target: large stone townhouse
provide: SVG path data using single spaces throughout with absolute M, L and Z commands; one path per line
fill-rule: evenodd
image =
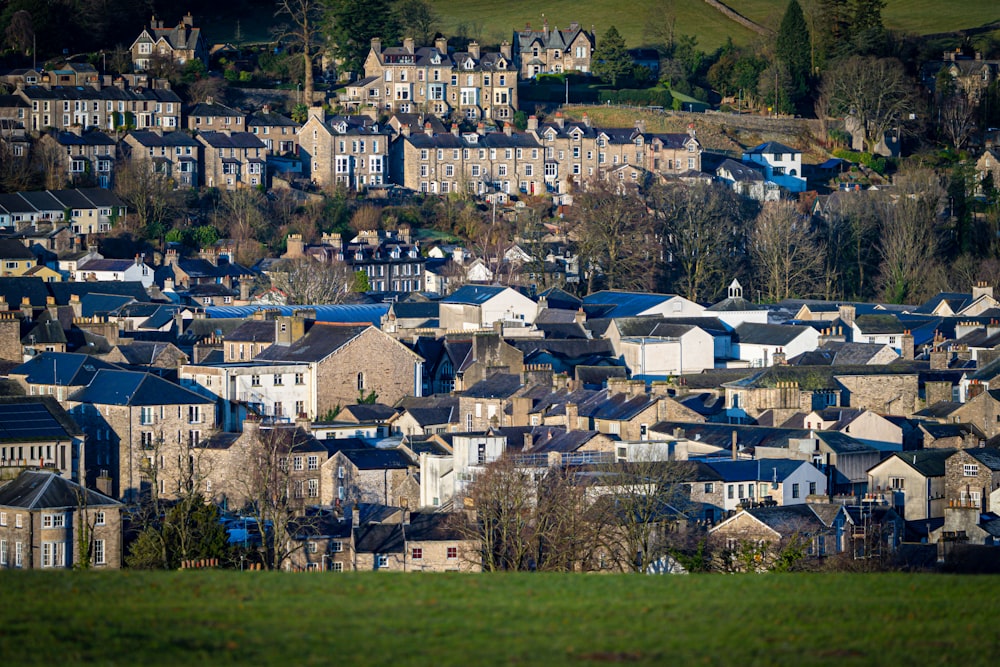
M 517 90 L 518 72 L 513 60 L 509 43 L 504 42 L 499 53 L 482 53 L 477 42 L 470 43 L 466 52 L 449 53 L 446 39 L 437 39 L 434 46 L 416 47 L 412 39 L 404 39 L 402 46 L 383 48 L 380 39 L 374 38 L 365 65 L 365 78 L 349 88 L 344 102 L 350 107 L 371 106 L 387 111 L 431 113 L 442 116 L 454 114 L 467 119 L 511 120 L 517 107 Z
M 150 162 L 156 171 L 171 178 L 177 188 L 198 187 L 200 183 L 198 167 L 202 144 L 183 131 L 163 132 L 160 127 L 147 131 L 138 130 L 131 132 L 122 139 L 122 153 L 136 161 Z
M 568 28 L 561 30 L 557 27 L 550 30 L 546 19 L 541 30 L 532 30 L 529 23 L 523 31 L 514 31 L 513 36 L 513 54 L 522 79 L 530 79 L 539 74 L 570 72 L 568 71 L 590 72 L 592 55 L 595 45 L 594 33 L 583 30 L 577 22 L 572 22 Z
M 451 132 L 435 133 L 428 122 L 423 132 L 411 133 L 408 125 L 401 126 L 402 134 L 392 147 L 391 170 L 393 182 L 416 191 L 446 194 L 460 192 L 479 194 L 500 191 L 511 193 L 520 191 L 531 194 L 544 192 L 546 167 L 543 148 L 536 137 L 528 133 L 514 132 L 509 124 L 505 124 L 503 132 L 487 132 L 481 123 L 476 133 L 460 133 L 457 125 L 452 126 Z
M 204 131 L 208 130 L 241 132 L 246 130 L 246 114 L 242 111 L 217 102 L 210 95 L 205 102 L 197 103 L 187 111 L 187 128 L 191 130 Z
M 89 567 L 116 569 L 122 566 L 123 547 L 122 542 L 121 503 L 49 471 L 32 470 L 22 472 L 17 478 L 0 489 L 0 569 L 28 569 L 71 568 L 83 564 Z
M 153 17 L 148 28 L 144 29 L 132 44 L 130 50 L 133 64 L 136 71 L 142 71 L 148 69 L 154 57 L 167 58 L 182 66 L 191 60 L 198 59 L 208 65 L 208 45 L 199 28 L 194 26 L 193 16 L 189 12 L 174 26 L 165 26 L 163 21 Z
M 25 123 L 27 130 L 39 131 L 49 128 L 64 130 L 74 125 L 112 130 L 122 127 L 141 129 L 160 127 L 170 130 L 180 128 L 181 98 L 169 88 L 126 88 L 124 80 L 118 78 L 116 85 L 106 86 L 99 84 L 91 86 L 79 86 L 17 85 L 15 92 L 30 106 L 30 122 Z
M 41 468 L 71 480 L 82 481 L 85 441 L 84 434 L 53 396 L 17 396 L 0 398 L 0 481 L 6 481 L 22 470 L 33 467 Z M 11 323 L 14 319 L 9 316 L 3 319 L 5 323 Z
M 190 464 L 188 451 L 215 427 L 215 406 L 213 400 L 148 373 L 103 369 L 95 373 L 89 383 L 68 397 L 66 403 L 71 414 L 88 435 L 87 480 L 109 495 L 134 501 L 142 495 L 154 493 L 163 498 L 175 498 L 189 480 Z
M 247 130 L 262 140 L 270 153 L 277 155 L 298 154 L 298 132 L 301 125 L 290 118 L 272 111 L 269 105 L 265 104 L 261 110 L 253 113 L 246 119 Z
M 363 189 L 369 185 L 379 185 L 387 182 L 389 173 L 389 152 L 394 130 L 365 116 L 335 116 L 327 118 L 322 107 L 311 107 L 306 123 L 298 130 L 296 140 L 300 149 L 300 154 L 313 182 L 324 188 L 339 185 L 355 190 Z
M 196 138 L 202 145 L 202 167 L 200 171 L 203 176 L 203 184 L 208 187 L 231 189 L 247 186 L 253 187 L 264 184 L 266 180 L 266 163 L 267 149 L 265 144 L 257 137 L 247 132 L 207 131 L 199 133 Z
M 370 292 L 404 292 L 419 291 L 427 287 L 424 283 L 426 259 L 420 252 L 419 244 L 411 241 L 409 226 L 404 226 L 396 233 L 373 230 L 363 230 L 353 239 L 346 243 L 339 233 L 324 234 L 319 244 L 303 245 L 301 235 L 293 234 L 287 238 L 287 251 L 283 258 L 293 259 L 307 255 L 323 263 L 342 262 L 347 265 L 352 273 L 362 272 L 368 279 Z
M 117 145 L 115 140 L 100 130 L 92 129 L 84 132 L 82 126 L 71 126 L 68 130 L 53 132 L 42 136 L 39 143 L 54 150 L 59 157 L 58 171 L 65 173 L 67 183 L 79 186 L 96 185 L 103 188 L 110 188 L 112 184 Z

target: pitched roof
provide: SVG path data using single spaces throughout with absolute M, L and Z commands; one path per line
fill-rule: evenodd
M 943 477 L 945 473 L 945 461 L 955 453 L 956 449 L 924 449 L 920 450 L 893 453 L 893 457 L 897 458 L 918 472 L 927 477 Z
M 444 299 L 443 298 L 442 303 L 468 304 L 481 305 L 509 288 L 501 286 L 471 285 L 465 285 Z
M 740 344 L 753 344 L 782 346 L 787 345 L 795 340 L 801 335 L 813 329 L 808 327 L 789 325 L 754 323 L 744 322 L 737 326 L 734 330 Z
M 729 482 L 758 481 L 771 481 L 782 482 L 804 465 L 811 465 L 804 461 L 789 459 L 758 459 L 754 460 L 744 460 L 706 461 L 707 465 L 720 475 L 722 481 Z
M 400 449 L 381 449 L 370 447 L 365 449 L 346 449 L 340 452 L 345 457 L 360 470 L 374 470 L 405 469 L 415 465 Z
M 121 504 L 110 497 L 91 490 L 51 472 L 26 470 L 11 482 L 0 488 L 0 506 L 23 508 L 30 510 L 68 508 L 76 508 L 82 505 L 92 506 L 113 506 Z
M 68 439 L 83 433 L 77 424 L 52 396 L 13 396 L 0 398 L 0 441 L 5 443 L 44 440 Z
M 148 373 L 119 370 L 100 370 L 87 386 L 73 393 L 68 399 L 75 402 L 105 405 L 154 406 L 154 405 L 213 404 L 213 400 Z
M 275 344 L 267 348 L 255 357 L 260 360 L 265 360 L 291 362 L 306 362 L 319 361 L 325 359 L 368 330 L 375 330 L 371 325 L 340 325 L 320 323 L 315 323 L 304 336 L 289 345 Z
M 122 370 L 117 366 L 89 355 L 55 352 L 42 352 L 8 372 L 12 375 L 24 375 L 28 384 L 72 386 L 83 386 L 89 384 L 99 370 Z

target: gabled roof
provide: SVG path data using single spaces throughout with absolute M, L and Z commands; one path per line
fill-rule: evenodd
M 23 472 L 11 482 L 0 488 L 0 506 L 23 508 L 29 510 L 77 508 L 84 504 L 89 507 L 102 506 L 116 506 L 120 503 L 98 492 L 90 490 L 72 481 L 50 472 L 28 470 Z
M 401 553 L 405 550 L 407 543 L 439 541 L 464 541 L 468 539 L 468 532 L 462 528 L 454 514 L 444 513 L 426 513 L 412 512 L 409 524 L 402 523 L 380 524 L 373 523 L 361 526 L 354 531 L 355 549 L 357 553 Z
M 7 443 L 52 440 L 67 440 L 84 433 L 53 396 L 13 396 L 0 398 L 0 442 Z
M 653 308 L 673 299 L 680 298 L 678 295 L 640 292 L 634 292 L 610 290 L 602 290 L 586 296 L 583 300 L 585 310 L 592 306 L 612 306 L 611 310 L 602 314 L 601 316 L 614 318 L 636 316 L 640 315 Z
M 749 154 L 801 154 L 800 150 L 792 148 L 778 142 L 770 141 L 758 145 L 746 151 Z
M 100 405 L 141 406 L 197 404 L 214 404 L 212 400 L 154 375 L 147 373 L 119 370 L 100 370 L 87 386 L 73 393 L 67 400 L 76 402 Z
M 90 355 L 54 352 L 44 352 L 9 371 L 9 375 L 24 375 L 26 383 L 43 385 L 80 386 L 88 385 L 99 370 L 122 370 L 119 366 L 95 358 Z
M 442 303 L 447 303 L 480 305 L 486 302 L 510 288 L 502 286 L 465 285 L 444 299 L 443 298 Z
M 380 331 L 369 325 L 345 325 L 322 323 L 316 322 L 306 334 L 290 345 L 275 344 L 267 348 L 256 357 L 260 360 L 291 362 L 311 362 L 320 361 L 335 353 L 348 343 L 370 330 L 374 331 L 382 335 Z M 410 350 L 399 344 L 405 349 Z
M 734 331 L 740 344 L 753 344 L 773 346 L 781 346 L 788 345 L 806 332 L 812 331 L 811 327 L 807 327 L 791 325 L 769 324 L 744 322 L 737 326 Z
M 893 457 L 903 462 L 925 477 L 943 477 L 945 473 L 945 461 L 955 453 L 956 449 L 924 449 L 920 450 L 893 453 Z M 883 465 L 884 461 L 875 466 Z
M 398 449 L 382 449 L 369 447 L 364 449 L 346 449 L 339 452 L 360 470 L 375 470 L 406 469 L 415 465 L 404 452 Z
M 520 375 L 497 373 L 478 382 L 461 393 L 461 396 L 473 398 L 506 398 L 512 395 L 522 387 Z
M 978 448 L 962 450 L 993 471 L 1000 471 L 1000 450 L 993 448 L 988 448 L 982 447 Z
M 707 465 L 717 472 L 724 482 L 769 481 L 782 482 L 804 465 L 812 465 L 804 461 L 789 459 L 758 459 L 754 460 L 744 460 L 706 461 Z

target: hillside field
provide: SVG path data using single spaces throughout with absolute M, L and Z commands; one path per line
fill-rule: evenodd
M 135 572 L 3 572 L 0 576 L 0 654 L 9 665 L 97 664 L 108 665 L 461 665 L 526 664 L 550 665 L 616 662 L 669 665 L 987 665 L 996 659 L 995 593 L 1000 577 L 929 575 L 713 575 L 673 576 L 546 574 L 451 575 L 368 573 L 271 573 L 227 571 Z

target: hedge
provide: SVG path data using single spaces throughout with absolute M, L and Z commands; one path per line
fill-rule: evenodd
M 669 90 L 659 88 L 651 89 L 623 89 L 615 91 L 600 91 L 599 98 L 600 103 L 627 104 L 641 106 L 659 106 L 665 108 L 673 108 L 673 98 Z

